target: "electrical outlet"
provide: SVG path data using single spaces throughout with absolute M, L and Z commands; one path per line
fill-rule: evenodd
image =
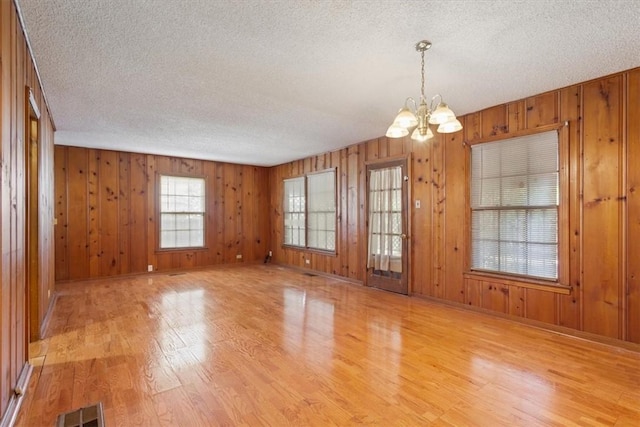
M 308 264 L 310 264 L 310 259 L 305 259 L 305 263 Z
M 271 249 L 268 253 L 269 257 L 272 257 L 272 252 Z
M 148 265 L 148 272 L 153 272 L 153 265 Z
M 242 259 L 243 255 L 242 257 L 242 254 L 237 254 L 236 257 L 236 259 Z

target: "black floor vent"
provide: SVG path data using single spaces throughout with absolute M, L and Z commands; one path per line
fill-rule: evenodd
M 81 408 L 64 414 L 60 414 L 58 417 L 56 427 L 104 427 L 103 411 L 102 402 L 97 403 L 97 404 Z
M 315 277 L 318 275 L 316 274 L 306 272 L 304 273 L 303 274 L 303 275 L 311 277 Z

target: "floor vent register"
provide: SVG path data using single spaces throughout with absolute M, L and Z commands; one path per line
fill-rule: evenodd
M 81 408 L 67 413 L 61 414 L 58 417 L 56 427 L 104 427 L 103 408 L 101 401 L 96 404 Z

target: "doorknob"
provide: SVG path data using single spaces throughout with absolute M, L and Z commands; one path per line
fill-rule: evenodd
M 404 233 L 399 236 L 403 239 L 407 239 L 409 237 Z

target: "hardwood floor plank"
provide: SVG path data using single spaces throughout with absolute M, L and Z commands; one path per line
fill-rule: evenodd
M 429 425 L 438 426 L 469 425 L 489 426 L 510 425 L 638 425 L 640 421 L 640 353 L 574 338 L 494 317 L 350 284 L 331 278 L 305 276 L 298 272 L 270 264 L 193 271 L 176 276 L 161 274 L 61 284 L 45 340 L 30 345 L 32 362 L 36 367 L 16 425 L 21 426 L 52 425 L 59 413 L 102 401 L 107 425 L 190 426 L 262 426 Z

